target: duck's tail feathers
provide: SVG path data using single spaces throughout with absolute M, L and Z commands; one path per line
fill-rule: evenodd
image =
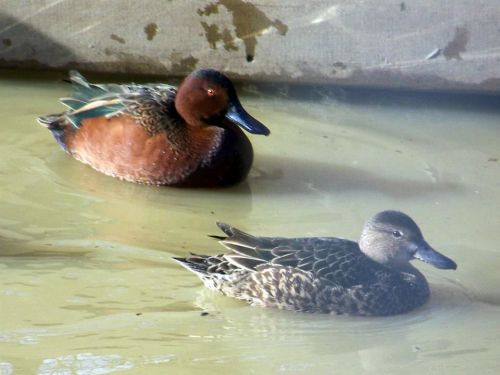
M 104 85 L 97 84 L 93 84 L 88 82 L 85 77 L 75 70 L 71 70 L 69 73 L 69 81 L 72 85 L 73 89 L 73 99 L 86 103 L 93 98 L 98 97 L 104 95 L 108 93 L 108 91 Z M 79 105 L 75 102 L 70 104 L 77 104 L 76 108 L 70 107 L 73 109 L 77 109 L 81 107 L 81 105 Z M 68 105 L 68 103 L 64 103 L 62 104 Z
M 231 254 L 225 255 L 225 259 L 233 266 L 239 269 L 244 269 L 248 271 L 255 271 L 259 265 L 260 266 L 266 264 L 265 260 L 238 254 L 234 253 L 236 254 Z
M 69 73 L 69 82 L 71 82 L 73 84 L 78 85 L 89 88 L 91 86 L 90 85 L 86 78 L 76 70 L 70 70 Z
M 56 141 L 63 149 L 66 153 L 68 150 L 67 146 L 65 142 L 65 134 L 64 127 L 61 123 L 62 114 L 53 114 L 51 115 L 41 116 L 37 118 L 37 122 L 41 125 L 45 127 L 50 130 Z
M 179 257 L 172 257 L 172 259 L 190 271 L 196 274 L 200 277 L 206 276 L 210 273 L 208 269 L 210 265 L 209 261 L 208 261 L 210 257 L 205 255 L 200 255 L 191 253 L 192 256 L 187 258 Z
M 56 127 L 59 127 L 58 123 L 61 115 L 59 114 L 52 114 L 50 115 L 40 116 L 37 118 L 37 122 L 44 127 L 48 128 L 50 130 Z
M 234 244 L 240 247 L 245 247 L 254 249 L 258 246 L 260 242 L 259 238 L 244 232 L 228 224 L 220 222 L 216 222 L 217 226 L 225 233 L 227 237 L 218 237 L 222 239 L 222 244 L 225 245 Z M 218 238 L 217 236 L 213 238 Z
M 224 237 L 210 236 L 216 238 L 221 238 L 220 243 L 240 256 L 252 259 L 260 263 L 260 262 L 269 260 L 271 256 L 270 252 L 266 249 L 268 245 L 265 238 L 253 236 L 227 224 L 219 222 L 217 222 L 217 226 L 228 236 Z
M 232 272 L 235 270 L 235 266 L 226 259 L 223 255 L 214 256 L 191 254 L 189 258 L 173 257 L 171 258 L 190 271 L 197 275 L 206 287 L 213 290 L 223 291 L 224 286 L 231 277 Z
M 142 88 L 146 86 L 153 88 L 164 88 L 162 86 L 171 87 L 167 85 L 147 85 L 125 84 L 116 84 L 112 83 L 108 84 L 100 83 L 90 83 L 85 77 L 75 70 L 71 70 L 69 74 L 71 78 L 67 81 L 71 83 L 73 90 L 73 94 L 71 98 L 65 98 L 61 99 L 62 103 L 71 109 L 77 110 L 92 101 L 99 100 L 107 100 L 116 98 L 124 95 L 125 97 L 132 96 L 132 102 L 134 98 L 139 95 Z

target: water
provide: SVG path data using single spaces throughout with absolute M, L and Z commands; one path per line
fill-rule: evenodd
M 493 106 L 494 99 L 448 98 L 424 95 L 317 90 L 300 99 L 295 91 L 256 92 L 256 87 L 247 86 L 241 101 L 249 111 L 273 130 L 270 138 L 251 136 L 257 157 L 248 182 L 233 188 L 217 190 L 158 188 L 125 183 L 100 174 L 62 153 L 46 130 L 34 123 L 34 117 L 62 109 L 55 99 L 68 94 L 68 87 L 54 79 L 14 79 L 4 75 L 0 83 L 0 111 L 2 115 L 0 156 L 0 374 L 208 374 L 282 373 L 287 374 L 416 374 L 497 373 L 500 354 L 499 230 L 500 194 L 500 111 Z M 458 263 L 458 271 L 440 271 L 424 264 L 417 264 L 430 281 L 433 294 L 430 302 L 421 309 L 402 316 L 375 319 L 312 315 L 254 308 L 203 289 L 198 279 L 168 259 L 191 251 L 214 254 L 223 249 L 205 234 L 217 234 L 216 220 L 226 221 L 253 233 L 265 235 L 334 235 L 357 239 L 365 219 L 378 211 L 389 208 L 400 209 L 411 215 L 420 225 L 428 242 Z

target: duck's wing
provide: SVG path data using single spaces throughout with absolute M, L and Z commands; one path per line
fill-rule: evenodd
M 218 223 L 219 227 L 228 237 L 219 237 L 221 244 L 233 252 L 222 256 L 234 267 L 254 271 L 260 271 L 267 267 L 278 266 L 291 267 L 311 274 L 314 279 L 321 279 L 337 286 L 348 287 L 368 282 L 376 277 L 376 273 L 383 267 L 365 256 L 360 250 L 356 242 L 340 238 L 326 237 L 293 238 L 271 237 L 259 237 L 253 236 L 224 223 Z
M 174 118 L 178 116 L 174 105 L 176 93 L 175 87 L 164 84 L 98 84 L 90 83 L 79 73 L 75 71 L 70 71 L 70 79 L 73 89 L 73 96 L 65 98 L 61 98 L 60 102 L 68 108 L 67 112 L 62 115 L 75 127 L 80 127 L 82 121 L 87 118 L 92 118 L 101 116 L 110 117 L 122 114 L 128 114 L 155 125 L 151 128 L 159 128 L 165 118 Z M 142 124 L 150 133 L 157 129 L 149 129 L 147 124 Z
M 267 253 L 258 249 L 258 244 L 261 239 L 250 235 L 243 232 L 226 224 L 220 223 L 216 223 L 229 237 L 210 235 L 210 237 L 219 240 L 225 247 L 238 249 L 241 243 L 241 249 L 232 252 L 228 254 L 221 254 L 213 256 L 193 253 L 188 257 L 173 257 L 173 259 L 189 270 L 195 273 L 203 279 L 207 277 L 224 277 L 240 271 L 255 271 L 259 265 L 265 264 L 267 259 L 271 259 Z

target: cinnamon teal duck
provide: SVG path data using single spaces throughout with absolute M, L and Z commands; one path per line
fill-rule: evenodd
M 186 258 L 173 258 L 180 264 L 196 274 L 208 288 L 219 291 L 228 296 L 247 301 L 255 305 L 304 312 L 316 312 L 371 316 L 383 316 L 404 313 L 423 305 L 428 299 L 430 294 L 428 283 L 422 273 L 410 264 L 410 260 L 417 259 L 441 269 L 457 269 L 456 263 L 433 249 L 424 239 L 418 226 L 411 218 L 402 212 L 388 210 L 379 213 L 365 223 L 359 243 L 345 239 L 330 237 L 290 238 L 274 237 L 256 237 L 223 223 L 216 224 L 228 237 L 216 237 L 230 252 L 219 256 L 196 255 Z
M 246 178 L 253 160 L 253 151 L 251 143 L 238 126 L 254 134 L 269 135 L 269 129 L 247 113 L 241 105 L 232 82 L 224 74 L 212 69 L 201 69 L 188 76 L 178 88 L 164 84 L 92 84 L 76 71 L 69 72 L 74 91 L 73 96 L 59 100 L 68 108 L 67 112 L 39 117 L 37 121 L 49 129 L 62 149 L 78 160 L 107 175 L 133 182 L 158 185 L 193 186 L 205 187 L 230 185 L 240 182 Z

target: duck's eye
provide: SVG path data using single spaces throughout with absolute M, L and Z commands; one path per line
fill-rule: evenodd
M 400 231 L 396 230 L 397 231 L 393 231 L 392 234 L 393 237 L 398 239 L 402 237 L 403 235 L 404 234 Z
M 215 90 L 213 89 L 207 89 L 207 94 L 210 98 L 211 97 L 215 95 Z

